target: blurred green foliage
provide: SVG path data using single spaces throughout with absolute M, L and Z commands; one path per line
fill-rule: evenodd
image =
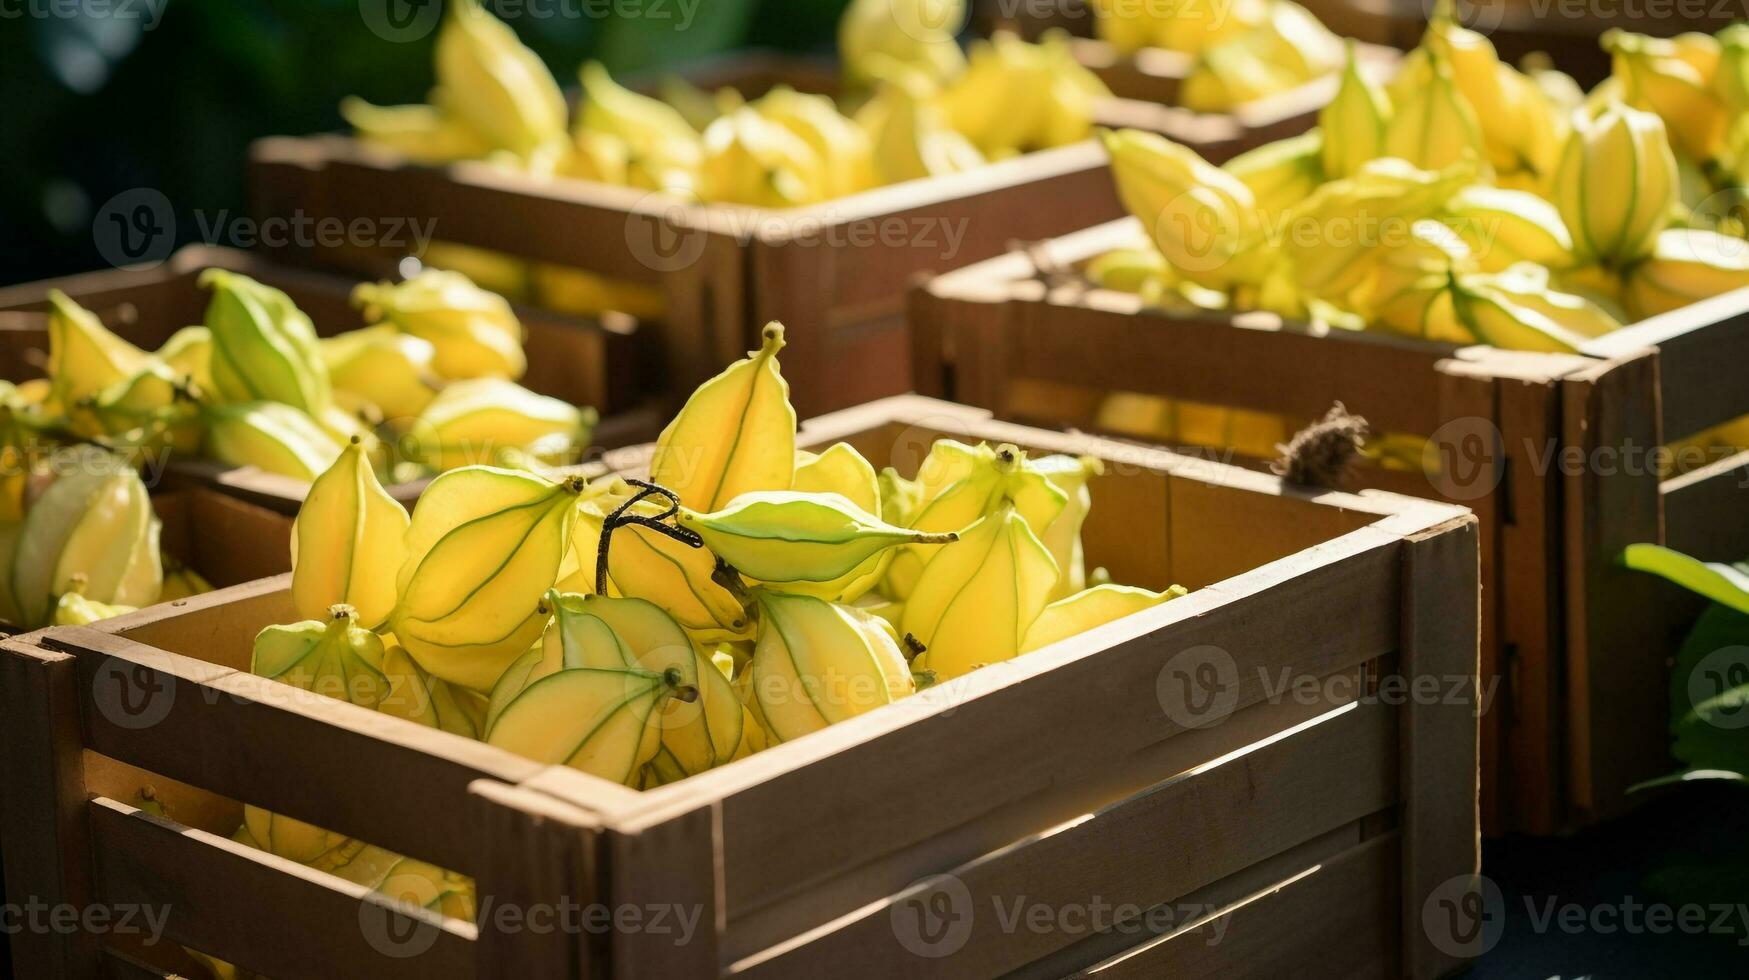
M 160 190 L 174 203 L 179 243 L 194 241 L 219 213 L 245 214 L 244 163 L 249 142 L 260 136 L 340 129 L 337 104 L 350 93 L 384 104 L 422 100 L 431 84 L 434 34 L 404 44 L 385 40 L 368 28 L 360 9 L 369 3 L 436 3 L 442 0 L 120 0 L 74 5 L 85 12 L 73 18 L 43 0 L 21 0 L 0 23 L 0 188 L 0 284 L 88 270 L 103 265 L 92 240 L 91 217 L 114 195 L 141 186 Z M 812 53 L 829 51 L 845 0 L 484 0 L 490 9 L 522 12 L 508 21 L 567 86 L 584 60 L 593 56 L 621 74 L 661 69 L 749 45 Z

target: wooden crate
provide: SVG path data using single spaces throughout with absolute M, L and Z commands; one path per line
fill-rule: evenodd
M 1645 770 L 1669 771 L 1668 739 L 1620 744 L 1597 735 L 1625 717 L 1667 720 L 1670 663 L 1706 602 L 1653 576 L 1624 570 L 1617 559 L 1629 543 L 1659 543 L 1708 561 L 1737 562 L 1749 557 L 1749 452 L 1722 456 L 1674 477 L 1635 461 L 1635 454 L 1749 415 L 1749 391 L 1739 374 L 1749 359 L 1749 288 L 1657 316 L 1593 342 L 1585 350 L 1601 362 L 1562 381 L 1564 444 L 1590 463 L 1564 481 L 1563 538 L 1573 711 L 1568 726 L 1574 792 L 1581 800 L 1602 801 L 1621 796 Z
M 100 628 L 49 631 L 3 647 L 6 750 L 5 866 L 11 893 L 81 906 L 138 903 L 168 911 L 167 943 L 146 950 L 107 936 L 20 934 L 15 962 L 30 977 L 89 976 L 126 958 L 139 977 L 175 967 L 172 944 L 190 944 L 284 980 L 314 977 L 638 977 L 993 976 L 1021 968 L 1059 975 L 1104 962 L 1121 975 L 1343 976 L 1439 976 L 1463 966 L 1462 950 L 1422 923 L 1473 888 L 1479 857 L 1475 807 L 1476 521 L 1459 509 L 1388 495 L 1308 494 L 1261 475 L 1143 448 L 992 422 L 985 413 L 924 399 L 896 398 L 809 423 L 804 445 L 849 440 L 876 462 L 914 468 L 938 433 L 1105 457 L 1086 534 L 1088 557 L 1124 581 L 1197 590 L 1155 609 L 678 784 L 643 793 L 285 687 L 246 673 L 253 632 L 291 615 L 283 577 Z M 588 934 L 519 930 L 506 914 L 452 922 L 382 902 L 336 880 L 228 841 L 243 799 L 475 875 L 485 908 L 678 909 L 701 923 L 688 942 L 650 927 Z M 1024 900 L 1047 909 L 1085 909 L 1096 903 L 1207 912 L 1175 933 L 1073 927 L 1005 931 L 992 903 Z M 1215 663 L 1217 709 L 1192 715 L 1169 667 Z M 1414 705 L 1385 695 L 1398 678 L 1439 680 L 1442 695 Z M 126 802 L 148 782 L 170 819 L 143 814 Z M 1289 677 L 1325 681 L 1303 698 L 1278 693 Z M 939 902 L 965 917 L 925 918 Z M 405 944 L 384 955 L 384 931 Z
M 580 181 L 535 179 L 476 162 L 426 168 L 344 136 L 262 139 L 252 149 L 249 185 L 254 216 L 434 218 L 437 238 L 658 288 L 667 304 L 662 339 L 668 375 L 685 391 L 757 343 L 757 332 L 771 319 L 787 324 L 793 400 L 805 416 L 909 390 L 909 344 L 903 297 L 913 277 L 997 255 L 1013 241 L 1044 238 L 1122 215 L 1108 172 L 1106 154 L 1093 141 L 1004 161 L 971 172 L 885 187 L 820 205 L 783 211 L 735 206 L 692 206 L 665 195 Z M 1315 122 L 1315 106 L 1303 96 L 1260 104 L 1233 116 L 1200 115 L 1161 105 L 1117 99 L 1099 108 L 1100 123 L 1162 131 L 1218 163 L 1267 140 L 1303 132 Z M 754 97 L 780 83 L 814 94 L 836 92 L 839 74 L 830 63 L 754 53 L 713 62 L 686 73 L 700 87 L 733 86 Z M 373 275 L 402 258 L 386 249 L 296 249 L 284 257 Z
M 1587 90 L 1609 76 L 1611 57 L 1600 45 L 1601 35 L 1614 28 L 1657 36 L 1670 36 L 1689 31 L 1713 33 L 1744 17 L 1741 10 L 1731 5 L 1692 4 L 1685 7 L 1636 4 L 1606 4 L 1554 3 L 1547 0 L 1473 0 L 1458 5 L 1465 25 L 1488 36 L 1503 60 L 1514 65 L 1533 53 L 1547 54 L 1555 67 L 1573 76 Z M 1432 4 L 1416 0 L 1300 0 L 1304 6 L 1338 34 L 1377 44 L 1408 50 L 1419 44 Z
M 98 315 L 110 329 L 142 348 L 157 349 L 177 328 L 201 322 L 211 294 L 196 285 L 200 271 L 214 266 L 241 273 L 287 292 L 324 337 L 363 326 L 362 314 L 351 306 L 350 295 L 356 280 L 275 263 L 257 253 L 207 246 L 188 246 L 155 267 L 111 269 L 0 289 L 0 379 L 19 381 L 41 376 L 47 359 L 46 293 L 57 288 Z M 529 367 L 521 383 L 540 393 L 599 410 L 602 420 L 592 435 L 596 446 L 616 447 L 648 440 L 658 433 L 663 418 L 648 328 L 627 318 L 598 322 L 519 306 Z M 309 487 L 301 480 L 201 460 L 185 459 L 171 461 L 164 478 L 176 484 L 211 486 L 283 513 L 295 513 Z M 387 488 L 398 500 L 411 504 L 429 481 L 422 480 Z M 393 268 L 381 270 L 384 276 L 395 276 Z
M 1611 815 L 1629 803 L 1625 789 L 1668 769 L 1663 666 L 1674 646 L 1637 641 L 1647 630 L 1618 628 L 1607 617 L 1646 617 L 1645 607 L 1628 601 L 1655 592 L 1655 584 L 1614 568 L 1614 556 L 1628 542 L 1664 540 L 1657 473 L 1603 475 L 1562 455 L 1583 449 L 1587 461 L 1625 446 L 1653 447 L 1749 412 L 1749 395 L 1721 375 L 1745 352 L 1741 320 L 1749 298 L 1731 296 L 1618 332 L 1575 355 L 1533 354 L 1437 344 L 1380 334 L 1331 331 L 1262 314 L 1170 315 L 1148 310 L 1131 294 L 1039 282 L 1031 255 L 1012 254 L 938 278 L 914 292 L 919 391 L 977 405 L 1018 420 L 1093 428 L 1097 401 L 1108 391 L 1126 391 L 1279 414 L 1309 424 L 1337 400 L 1370 421 L 1375 431 L 1427 438 L 1443 466 L 1433 475 L 1364 467 L 1356 474 L 1368 486 L 1463 503 L 1482 522 L 1482 676 L 1500 684 L 1481 731 L 1483 826 L 1488 833 L 1551 833 Z M 1139 225 L 1128 219 L 1053 241 L 1042 249 L 1050 264 L 1067 267 L 1142 239 Z M 1732 463 L 1670 481 L 1664 498 L 1724 494 L 1704 512 L 1715 516 L 1749 502 L 1734 486 Z M 1654 345 L 1681 366 L 1682 379 L 1662 386 L 1663 416 L 1659 416 Z
M 1108 113 L 1107 124 L 1125 124 L 1162 132 L 1191 146 L 1218 164 L 1248 149 L 1305 132 L 1316 124 L 1317 112 L 1334 97 L 1340 79 L 1335 74 L 1268 97 L 1237 106 L 1229 113 L 1191 113 L 1179 107 L 1181 84 L 1194 67 L 1195 57 L 1178 52 L 1149 48 L 1128 56 L 1096 37 L 1094 13 L 1082 0 L 986 0 L 973 4 L 972 26 L 981 34 L 1007 29 L 1033 40 L 1051 30 L 1063 30 L 1073 35 L 1070 44 L 1077 61 L 1096 73 L 1125 105 Z M 1334 33 L 1359 40 L 1356 51 L 1373 76 L 1383 81 L 1395 73 L 1401 59 L 1395 30 L 1367 30 L 1374 22 L 1395 25 L 1390 19 L 1353 16 L 1347 3 L 1325 0 L 1334 19 L 1324 20 Z

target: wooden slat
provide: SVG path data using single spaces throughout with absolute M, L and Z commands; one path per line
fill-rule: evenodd
M 1661 489 L 1665 519 L 1665 545 L 1684 553 L 1708 561 L 1740 561 L 1749 554 L 1749 522 L 1742 518 L 1749 509 L 1749 452 L 1743 452 L 1699 470 L 1665 481 Z
M 824 975 L 836 964 L 855 963 L 868 974 L 953 977 L 998 976 L 1053 952 L 1093 931 L 1085 924 L 1039 931 L 1003 922 L 1000 911 L 1021 902 L 1054 910 L 1089 907 L 1096 901 L 1147 908 L 1183 896 L 1274 854 L 1393 804 L 1397 797 L 1393 711 L 1375 702 L 1344 708 L 1293 731 L 1193 771 L 1058 829 L 1035 836 L 950 873 L 964 893 L 945 892 L 938 880 L 898 896 L 825 936 L 737 969 L 737 975 L 752 977 Z M 970 920 L 963 946 L 941 957 L 923 957 L 906 942 L 926 938 L 906 933 L 905 923 L 921 924 L 918 909 L 939 896 Z M 1247 818 L 1234 822 L 1231 814 L 1243 810 Z
M 1658 354 L 1642 352 L 1574 376 L 1564 383 L 1566 444 L 1581 449 L 1586 464 L 1565 480 L 1568 629 L 1570 657 L 1567 670 L 1571 813 L 1579 819 L 1604 816 L 1627 805 L 1626 790 L 1635 783 L 1667 772 L 1667 626 L 1660 622 L 1657 579 L 1622 568 L 1617 559 L 1627 544 L 1664 541 L 1658 473 L 1620 457 L 1623 449 L 1660 446 Z
M 83 628 L 65 628 L 42 634 L 43 644 L 76 655 L 85 746 L 115 759 L 467 873 L 475 869 L 479 852 L 464 832 L 467 784 L 482 777 L 513 783 L 538 771 L 540 766 L 477 742 L 270 681 Z M 273 764 L 265 767 L 255 753 L 237 751 L 237 746 L 274 746 Z
M 1662 384 L 1660 409 L 1663 437 L 1672 441 L 1749 414 L 1749 387 L 1737 382 L 1732 373 L 1735 366 L 1749 362 L 1749 288 L 1729 292 L 1646 320 L 1593 341 L 1584 349 L 1587 354 L 1606 359 L 1627 357 L 1638 350 L 1656 347 L 1659 352 L 1659 372 Z
M 1025 304 L 1011 324 L 1007 342 L 1011 376 L 1046 378 L 1064 383 L 1173 397 L 1315 419 L 1339 400 L 1383 431 L 1427 435 L 1446 420 L 1436 416 L 1436 404 L 1403 379 L 1430 376 L 1434 366 L 1454 349 L 1375 334 L 1338 333 L 1287 323 L 1265 313 L 1238 317 L 1178 315 L 1143 310 L 1138 299 L 1105 292 L 1081 294 L 1075 303 L 1057 300 Z
M 1306 979 L 1354 980 L 1400 976 L 1392 957 L 1399 945 L 1395 899 L 1398 837 L 1393 834 L 1373 839 L 1311 870 L 1311 874 L 1295 875 L 1222 912 L 1218 919 L 1172 935 L 1167 941 L 1146 945 L 1080 975 L 1105 980 L 1152 980 L 1162 977 L 1195 977 L 1213 980 L 1255 980 L 1289 976 Z
M 317 980 L 337 976 L 474 978 L 473 926 L 373 895 L 368 889 L 213 834 L 181 826 L 112 800 L 96 798 L 88 809 L 101 901 L 113 909 L 136 907 L 164 919 L 166 937 L 263 974 L 286 980 Z M 280 909 L 296 911 L 296 927 L 268 927 Z
M 0 846 L 3 850 L 6 897 L 14 903 L 28 897 L 53 906 L 82 907 L 91 901 L 92 889 L 89 841 L 83 815 L 85 791 L 78 727 L 78 678 L 72 658 L 10 641 L 0 647 L 0 715 L 5 727 L 0 749 L 4 780 L 0 785 Z M 93 937 L 25 929 L 9 937 L 13 966 L 19 978 L 75 978 L 93 975 L 98 965 Z
M 195 657 L 200 661 L 240 671 L 250 670 L 254 638 L 264 626 L 299 621 L 290 594 L 290 574 L 265 578 L 150 607 L 92 625 L 98 631 L 125 637 L 133 642 Z
M 291 519 L 285 515 L 202 488 L 153 496 L 154 508 L 162 522 L 162 549 L 202 575 L 212 585 L 222 588 L 289 572 Z
M 1401 753 L 1403 812 L 1403 859 L 1402 920 L 1405 976 L 1420 978 L 1443 976 L 1463 963 L 1431 940 L 1422 924 L 1421 910 L 1430 897 L 1456 876 L 1479 874 L 1481 857 L 1478 813 L 1476 692 L 1479 616 L 1477 589 L 1466 587 L 1478 576 L 1477 524 L 1472 516 L 1409 538 L 1404 544 L 1401 674 L 1418 693 L 1426 683 L 1435 694 L 1430 702 L 1418 694 L 1403 709 Z
M 1316 697 L 1285 696 L 1240 710 L 1219 725 L 1185 731 L 1116 760 L 1102 769 L 1044 787 L 1030 797 L 850 871 L 841 877 L 737 919 L 724 938 L 723 960 L 737 963 L 790 941 L 819 924 L 853 914 L 867 904 L 867 894 L 893 895 L 944 868 L 957 867 L 1050 829 L 1063 826 L 1186 773 L 1302 725 L 1367 693 L 1368 666 L 1323 679 Z M 1065 950 L 1063 955 L 1083 964 L 1102 958 Z M 1359 841 L 1358 826 L 1341 847 Z
M 178 974 L 167 972 L 131 955 L 111 949 L 106 949 L 103 956 L 102 971 L 99 975 L 111 980 L 177 980 Z

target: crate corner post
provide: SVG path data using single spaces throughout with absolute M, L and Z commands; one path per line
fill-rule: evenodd
M 686 804 L 640 819 L 616 820 L 607 827 L 603 842 L 605 903 L 616 919 L 609 941 L 609 975 L 616 980 L 656 980 L 671 977 L 713 978 L 722 974 L 720 940 L 725 924 L 722 813 L 720 800 Z M 621 928 L 619 916 L 631 917 L 631 928 Z
M 1403 544 L 1403 603 L 1400 671 L 1413 693 L 1400 720 L 1403 814 L 1403 974 L 1416 980 L 1445 976 L 1467 965 L 1458 944 L 1438 941 L 1427 924 L 1427 907 L 1443 898 L 1460 899 L 1477 888 L 1481 861 L 1479 814 L 1479 588 L 1453 588 L 1453 583 L 1475 585 L 1479 580 L 1478 520 L 1471 514 L 1405 537 Z M 1423 704 L 1422 690 L 1433 693 L 1432 701 Z
M 1568 822 L 1588 822 L 1620 812 L 1631 784 L 1663 774 L 1669 767 L 1665 739 L 1645 735 L 1666 732 L 1668 705 L 1662 617 L 1644 613 L 1657 607 L 1657 580 L 1622 567 L 1617 560 L 1628 544 L 1665 542 L 1660 474 L 1652 470 L 1649 454 L 1640 466 L 1628 463 L 1627 453 L 1649 453 L 1663 443 L 1660 403 L 1660 356 L 1650 348 L 1611 359 L 1566 379 L 1563 390 L 1565 441 L 1571 459 L 1563 460 L 1566 533 L 1568 752 L 1570 767 L 1566 781 Z M 1617 723 L 1603 724 L 1603 711 L 1617 718 Z
M 0 825 L 4 846 L 5 895 L 8 902 L 41 902 L 53 907 L 83 908 L 91 901 L 93 872 L 89 832 L 85 821 L 86 791 L 79 726 L 79 674 L 73 657 L 8 640 L 0 649 L 0 705 L 5 717 L 4 745 L 0 747 L 5 784 L 0 790 Z M 23 978 L 74 978 L 94 975 L 98 969 L 98 946 L 87 933 L 23 928 L 9 937 L 14 975 Z
M 586 928 L 591 910 L 601 906 L 601 825 L 594 815 L 541 792 L 482 778 L 468 785 L 468 797 L 483 850 L 481 869 L 476 878 L 479 894 L 477 972 L 479 977 L 577 978 L 608 977 L 601 941 Z M 584 918 L 579 929 L 561 918 L 574 910 Z

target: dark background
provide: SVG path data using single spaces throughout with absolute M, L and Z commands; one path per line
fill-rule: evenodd
M 353 94 L 381 104 L 422 101 L 431 85 L 435 31 L 418 41 L 391 43 L 367 28 L 360 5 L 384 0 L 151 0 L 19 0 L 0 0 L 0 285 L 103 267 L 91 231 L 92 216 L 115 194 L 135 188 L 157 188 L 173 202 L 179 245 L 199 237 L 194 212 L 244 214 L 243 167 L 249 141 L 264 135 L 308 133 L 341 129 L 338 102 Z M 829 51 L 845 0 L 686 0 L 696 13 L 688 30 L 676 30 L 679 0 L 513 0 L 553 16 L 526 14 L 509 21 L 522 40 L 540 53 L 562 85 L 571 86 L 584 59 L 600 58 L 615 72 L 652 70 L 745 45 Z M 662 17 L 599 17 L 599 11 L 637 9 L 639 4 Z

